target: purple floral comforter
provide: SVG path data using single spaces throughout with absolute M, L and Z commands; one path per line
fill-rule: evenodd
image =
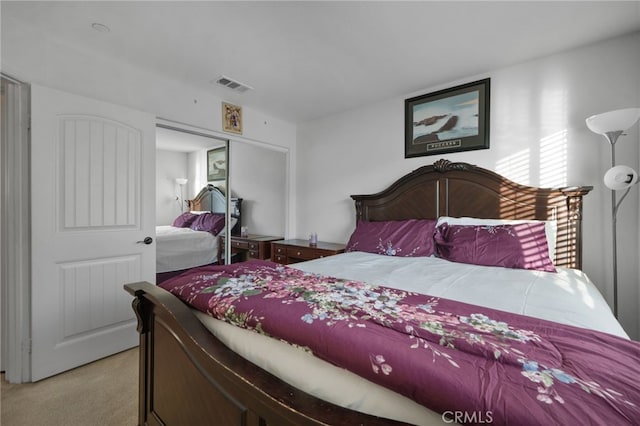
M 640 343 L 593 331 L 426 295 L 307 273 L 266 261 L 251 261 L 239 264 L 198 268 L 160 284 L 165 288 L 195 308 L 227 322 L 307 348 L 319 357 L 402 394 L 437 412 L 465 412 L 472 418 L 479 413 L 497 424 L 523 425 L 528 424 L 598 424 L 605 425 L 640 424 Z

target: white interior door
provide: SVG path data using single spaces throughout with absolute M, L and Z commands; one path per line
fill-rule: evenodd
M 132 347 L 138 343 L 130 297 L 123 289 L 123 284 L 143 280 L 155 282 L 155 241 L 150 244 L 139 243 L 147 237 L 155 238 L 155 117 L 149 114 L 35 85 L 32 89 L 32 135 L 31 158 L 32 236 L 32 380 L 35 381 Z

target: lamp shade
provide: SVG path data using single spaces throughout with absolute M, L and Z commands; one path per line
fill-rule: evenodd
M 607 112 L 591 116 L 585 120 L 588 128 L 594 133 L 606 135 L 607 132 L 624 131 L 633 126 L 638 119 L 640 119 L 640 108 L 627 108 Z
M 618 165 L 609 169 L 604 176 L 604 182 L 607 187 L 613 190 L 620 190 L 625 189 L 637 183 L 638 181 L 638 175 L 636 171 L 630 167 L 622 165 Z
M 184 178 L 176 178 L 175 180 L 177 184 L 181 186 L 186 184 L 188 181 L 188 179 Z

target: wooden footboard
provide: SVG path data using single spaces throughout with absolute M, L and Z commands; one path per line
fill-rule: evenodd
M 204 327 L 185 304 L 165 290 L 146 282 L 126 284 L 125 289 L 135 297 L 132 304 L 138 318 L 138 330 L 140 334 L 139 425 L 245 425 L 249 426 L 312 425 L 398 425 L 402 423 L 367 415 L 339 407 L 311 396 L 289 385 L 231 351 Z

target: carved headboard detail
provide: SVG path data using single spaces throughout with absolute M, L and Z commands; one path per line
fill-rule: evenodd
M 184 200 L 190 211 L 208 211 L 216 213 L 225 213 L 226 209 L 226 196 L 221 190 L 213 185 L 207 184 L 192 200 Z M 231 231 L 231 235 L 239 235 L 240 233 L 242 216 L 241 209 L 243 198 L 231 198 L 230 215 L 238 220 Z
M 356 206 L 356 219 L 369 221 L 400 220 L 413 218 L 434 219 L 442 216 L 515 219 L 556 220 L 558 224 L 555 265 L 580 269 L 582 265 L 582 197 L 592 190 L 591 186 L 556 188 L 539 188 L 518 184 L 494 172 L 471 164 L 440 159 L 432 165 L 423 166 L 404 176 L 379 193 L 366 195 L 352 195 Z

